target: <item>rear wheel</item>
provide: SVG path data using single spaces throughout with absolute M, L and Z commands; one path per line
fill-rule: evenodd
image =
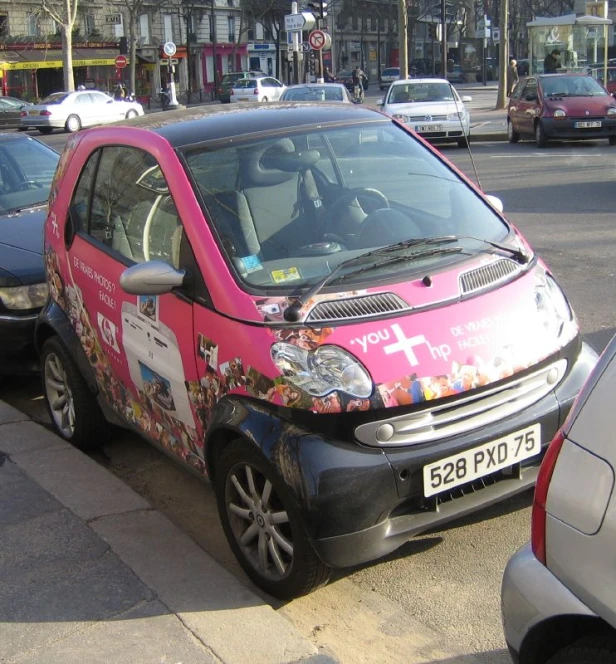
M 306 534 L 300 519 L 297 505 L 285 483 L 273 467 L 252 444 L 239 438 L 223 450 L 216 464 L 215 488 L 220 518 L 231 548 L 242 567 L 253 582 L 275 597 L 289 599 L 309 593 L 327 582 L 331 571 L 317 556 Z
M 542 148 L 547 147 L 548 143 L 548 138 L 545 132 L 545 130 L 541 121 L 537 121 L 535 125 L 535 139 L 537 147 Z
M 267 97 L 263 97 L 261 101 L 264 102 L 268 102 L 268 98 Z
M 466 148 L 469 146 L 470 140 L 470 133 L 468 136 L 458 139 L 457 143 L 459 148 Z
M 96 447 L 106 440 L 108 430 L 108 426 L 92 392 L 88 387 L 78 368 L 61 342 L 57 337 L 52 337 L 44 343 L 41 353 L 42 385 L 50 416 L 57 433 L 68 442 L 81 449 Z
M 38 127 L 38 131 L 42 134 L 47 135 L 52 133 L 53 129 L 52 127 Z
M 613 664 L 616 660 L 616 640 L 609 637 L 601 637 L 600 636 L 583 638 L 564 648 L 557 653 L 549 660 L 547 664 Z
M 82 126 L 80 119 L 77 115 L 70 115 L 67 119 L 65 124 L 65 128 L 67 132 L 72 133 L 78 132 Z
M 512 120 L 508 119 L 507 125 L 508 139 L 510 143 L 516 143 L 519 141 L 520 137 L 519 133 L 513 128 Z
M 136 110 L 132 109 L 126 113 L 126 119 L 130 119 L 136 117 L 137 117 L 138 114 Z

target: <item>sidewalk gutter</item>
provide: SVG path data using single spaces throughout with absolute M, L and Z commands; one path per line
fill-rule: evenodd
M 152 664 L 156 662 L 191 664 L 336 664 L 337 660 L 320 652 L 286 619 L 214 560 L 160 512 L 103 467 L 15 409 L 0 401 L 0 566 L 3 580 L 0 586 L 0 662 L 27 664 Z

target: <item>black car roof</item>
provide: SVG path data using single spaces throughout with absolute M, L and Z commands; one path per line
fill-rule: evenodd
M 391 122 L 388 118 L 381 113 L 365 108 L 349 105 L 320 103 L 310 104 L 305 103 L 295 104 L 291 102 L 282 104 L 266 104 L 253 108 L 217 105 L 210 105 L 194 108 L 150 114 L 112 125 L 118 124 L 150 130 L 162 136 L 175 148 L 179 148 L 206 141 L 218 140 L 264 132 L 274 132 L 295 127 L 312 126 L 323 124 L 347 124 L 357 122 Z

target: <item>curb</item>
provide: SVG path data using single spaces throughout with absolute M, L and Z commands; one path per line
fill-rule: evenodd
M 186 638 L 193 639 L 218 662 L 226 664 L 288 664 L 300 661 L 335 664 L 337 659 L 324 655 L 287 619 L 210 556 L 184 532 L 133 490 L 95 461 L 16 409 L 0 400 L 0 448 L 3 454 L 34 482 L 89 528 L 149 590 L 153 599 L 160 603 L 174 622 L 174 629 L 164 634 L 169 640 L 167 647 L 172 649 Z M 55 632 L 54 641 L 58 647 L 70 647 L 70 639 L 60 622 L 47 621 L 48 631 Z M 126 646 L 133 646 L 135 639 L 144 638 L 157 620 L 146 619 L 143 628 L 131 634 Z M 113 620 L 103 620 L 100 627 L 113 629 Z M 46 592 L 58 592 L 52 577 Z M 106 581 L 100 584 L 99 592 L 108 592 Z M 53 661 L 34 658 L 33 662 Z

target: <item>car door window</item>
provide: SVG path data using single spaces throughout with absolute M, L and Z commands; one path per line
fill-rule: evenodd
M 100 151 L 96 151 L 89 158 L 85 166 L 80 175 L 78 183 L 73 196 L 70 211 L 71 218 L 75 231 L 83 230 L 87 232 L 88 226 L 88 217 L 91 194 L 98 161 L 100 157 Z
M 527 81 L 522 94 L 522 99 L 527 101 L 531 101 L 537 97 L 537 83 L 536 79 L 529 79 Z
M 89 95 L 87 94 L 81 94 L 83 95 L 78 95 L 75 100 L 75 103 L 80 106 L 89 105 L 91 104 L 91 100 Z
M 87 232 L 98 241 L 132 261 L 139 262 L 156 259 L 163 260 L 177 268 L 179 263 L 179 246 L 183 231 L 175 204 L 169 192 L 167 182 L 156 160 L 149 154 L 135 148 L 120 146 L 103 148 L 93 187 L 91 207 Z

